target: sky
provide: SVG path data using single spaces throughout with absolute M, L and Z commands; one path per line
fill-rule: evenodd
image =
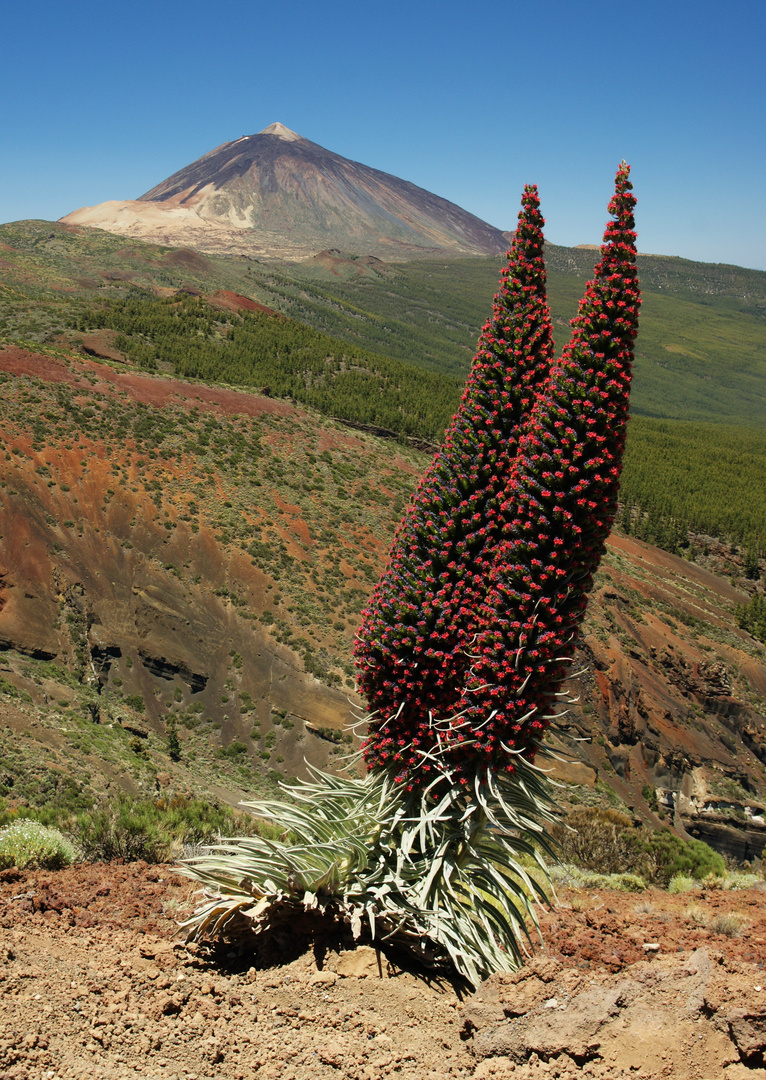
M 401 177 L 452 201 L 501 229 L 514 228 L 524 183 L 538 183 L 549 242 L 566 245 L 601 242 L 616 167 L 623 158 L 632 165 L 640 251 L 766 269 L 766 60 L 766 6 L 762 0 L 634 0 L 633 4 L 598 0 L 440 0 L 388 0 L 384 5 L 342 0 L 220 0 L 215 4 L 188 0 L 138 1 L 117 5 L 79 0 L 27 0 L 4 7 L 0 99 L 0 223 L 27 218 L 55 219 L 82 206 L 139 196 L 169 175 L 224 142 L 258 132 L 276 120 L 337 154 Z

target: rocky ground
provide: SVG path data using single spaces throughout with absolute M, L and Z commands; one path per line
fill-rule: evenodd
M 709 890 L 674 896 L 656 890 L 634 895 L 587 891 L 563 892 L 558 907 L 541 915 L 545 944 L 516 976 L 494 976 L 472 994 L 449 982 L 406 971 L 372 951 L 285 954 L 279 964 L 255 969 L 252 955 L 187 946 L 178 938 L 176 920 L 188 905 L 194 887 L 168 868 L 141 864 L 84 865 L 55 873 L 6 871 L 0 877 L 0 1076 L 17 1080 L 142 1077 L 284 1080 L 375 1080 L 383 1076 L 430 1080 L 462 1077 L 528 1080 L 551 1077 L 674 1078 L 681 1080 L 742 1080 L 763 1074 L 766 1039 L 766 892 Z

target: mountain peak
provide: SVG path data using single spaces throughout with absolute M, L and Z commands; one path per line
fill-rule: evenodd
M 278 121 L 258 132 L 223 144 L 178 171 L 135 200 L 86 208 L 66 217 L 67 223 L 102 227 L 110 231 L 213 252 L 294 259 L 307 257 L 329 248 L 398 261 L 446 253 L 457 255 L 501 254 L 509 244 L 501 232 L 452 203 L 409 182 L 338 155 L 299 135 Z
M 286 141 L 297 141 L 302 140 L 302 136 L 298 134 L 279 122 L 275 122 L 263 129 L 258 134 L 274 135 Z

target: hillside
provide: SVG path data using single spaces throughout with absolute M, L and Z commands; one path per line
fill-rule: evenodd
M 132 370 L 121 364 L 7 347 L 0 352 L 5 453 L 0 463 L 0 625 L 4 777 L 1 795 L 22 802 L 76 780 L 93 798 L 106 789 L 148 793 L 158 790 L 204 792 L 230 802 L 304 770 L 304 756 L 319 766 L 336 762 L 353 701 L 350 647 L 362 607 L 384 564 L 394 526 L 427 458 L 414 450 L 349 429 L 301 406 L 258 394 Z M 657 826 L 663 821 L 745 859 L 760 853 L 766 834 L 766 651 L 735 624 L 734 607 L 749 595 L 737 553 L 710 540 L 698 566 L 630 538 L 614 537 L 600 574 L 574 669 L 586 669 L 572 687 L 581 697 L 556 738 L 578 761 L 558 766 L 566 803 L 614 800 Z M 170 727 L 180 735 L 179 761 L 167 754 Z
M 763 948 L 766 941 L 764 890 L 709 890 L 694 897 L 653 890 L 641 897 L 600 891 L 561 889 L 557 908 L 540 913 L 545 944 L 516 975 L 492 976 L 474 995 L 437 973 L 414 971 L 390 950 L 342 949 L 336 941 L 312 952 L 294 937 L 268 956 L 227 944 L 218 950 L 186 945 L 177 937 L 175 920 L 188 906 L 191 886 L 166 866 L 111 863 L 50 872 L 7 872 L 0 880 L 3 1011 L 0 1021 L 0 1070 L 11 1079 L 63 1076 L 120 1080 L 130 1075 L 269 1080 L 372 1080 L 389 1075 L 414 1080 L 542 1080 L 546 1078 L 631 1080 L 635 1077 L 671 1076 L 680 1080 L 747 1080 L 763 1072 L 764 1033 Z
M 465 365 L 475 346 L 475 332 L 497 283 L 498 265 L 490 259 L 384 267 L 374 260 L 350 260 L 329 254 L 297 270 L 133 242 L 128 244 L 103 232 L 39 223 L 19 223 L 0 228 L 0 336 L 57 355 L 61 350 L 132 362 L 140 367 L 264 387 L 381 434 L 436 446 L 460 396 Z M 681 345 L 639 358 L 623 489 L 625 500 L 649 518 L 637 534 L 650 541 L 688 552 L 687 531 L 726 536 L 754 551 L 763 548 L 766 522 L 761 495 L 766 479 L 760 429 L 742 423 L 762 424 L 759 365 L 747 350 L 751 335 L 760 349 L 765 274 L 646 256 L 641 270 L 659 290 L 679 289 L 679 308 L 659 303 L 660 321 L 652 320 L 651 294 L 639 341 L 676 340 L 684 303 L 694 349 L 708 361 L 683 368 Z M 553 295 L 559 328 L 574 311 L 581 284 L 578 278 L 553 269 L 565 286 L 563 309 Z M 548 262 L 577 272 L 594 256 L 590 250 L 550 248 Z M 380 350 L 427 359 L 419 344 L 434 350 L 428 368 L 382 355 Z M 709 318 L 720 319 L 730 334 L 718 351 Z M 652 402 L 643 385 L 660 400 L 660 412 L 679 421 L 641 414 Z M 354 303 L 340 295 L 358 271 Z M 436 369 L 451 365 L 463 375 L 445 375 Z M 688 419 L 698 412 L 708 418 L 702 423 Z M 303 323 L 290 322 L 287 312 L 301 316 Z
M 112 298 L 119 301 L 136 289 L 155 295 L 177 289 L 209 296 L 219 291 L 237 293 L 376 356 L 397 359 L 452 379 L 456 399 L 498 283 L 501 259 L 496 257 L 387 264 L 373 258 L 353 258 L 328 250 L 300 264 L 208 255 L 129 240 L 96 230 L 43 222 L 22 222 L 0 227 L 0 335 L 21 342 L 50 343 L 78 310 Z M 766 273 L 655 256 L 639 256 L 643 303 L 632 404 L 633 415 L 764 428 L 766 420 Z M 558 348 L 563 347 L 585 281 L 595 262 L 593 250 L 547 246 L 549 290 Z

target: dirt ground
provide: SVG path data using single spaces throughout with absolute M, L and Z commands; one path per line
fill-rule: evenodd
M 587 891 L 562 893 L 558 907 L 541 915 L 545 943 L 518 974 L 492 977 L 471 995 L 448 982 L 403 971 L 369 948 L 317 956 L 311 951 L 257 971 L 251 954 L 183 945 L 175 925 L 194 889 L 170 868 L 141 864 L 82 865 L 56 873 L 5 871 L 0 878 L 0 1077 L 17 1080 L 142 1077 L 280 1080 L 373 1080 L 386 1076 L 419 1080 L 584 1077 L 696 1080 L 742 1080 L 766 1075 L 766 890 L 707 891 L 674 896 L 656 890 L 634 895 Z

